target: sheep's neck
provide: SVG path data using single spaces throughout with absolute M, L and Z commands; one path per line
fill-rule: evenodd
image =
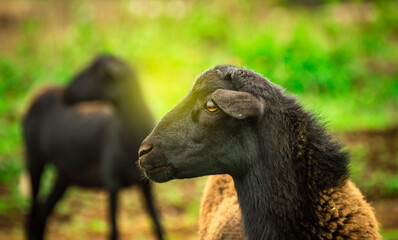
M 245 175 L 237 177 L 233 177 L 243 217 L 245 232 L 249 240 L 258 239 L 313 239 L 312 233 L 317 232 L 318 215 L 315 207 L 321 192 L 327 189 L 338 186 L 345 182 L 348 176 L 346 168 L 347 160 L 345 153 L 340 153 L 340 147 L 324 136 L 325 141 L 319 147 L 314 144 L 306 144 L 304 154 L 291 155 L 289 154 L 283 155 L 274 151 L 269 151 L 264 154 L 265 158 L 257 161 Z M 272 143 L 268 143 L 273 147 L 269 149 L 279 149 Z
M 141 142 L 150 132 L 154 126 L 154 122 L 151 114 L 147 106 L 142 100 L 143 98 L 140 96 L 133 96 L 127 92 L 126 94 L 122 95 L 120 99 L 114 103 L 116 115 L 117 115 L 123 130 L 120 134 L 123 145 L 125 145 L 125 149 L 129 149 L 131 145 L 132 146 L 139 146 Z M 138 149 L 130 149 L 135 155 Z
M 235 185 L 243 217 L 245 233 L 249 240 L 276 239 L 307 239 L 302 231 L 301 227 L 297 226 L 297 222 L 304 220 L 298 208 L 305 208 L 308 202 L 301 202 L 301 196 L 296 196 L 297 189 L 290 189 L 288 181 L 283 181 L 287 179 L 275 179 L 275 181 L 267 182 L 262 175 L 258 175 L 258 172 L 250 172 L 242 178 L 234 178 Z M 261 171 L 258 167 L 256 170 Z
M 134 125 L 140 126 L 141 129 L 149 130 L 153 128 L 153 122 L 152 117 L 145 102 L 143 102 L 143 98 L 141 94 L 136 93 L 132 95 L 128 90 L 123 94 L 121 94 L 120 99 L 114 103 L 117 113 L 121 120 L 123 125 L 126 125 L 126 127 Z M 147 129 L 144 127 L 148 125 Z

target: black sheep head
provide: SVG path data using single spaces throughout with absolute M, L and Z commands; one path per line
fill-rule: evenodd
M 220 65 L 205 72 L 198 77 L 187 96 L 161 120 L 149 136 L 143 141 L 139 153 L 140 157 L 139 164 L 148 178 L 157 182 L 164 182 L 176 178 L 188 178 L 216 174 L 228 174 L 235 176 L 243 174 L 251 168 L 258 157 L 260 146 L 258 135 L 258 122 L 264 118 L 271 124 L 276 121 L 270 114 L 273 102 L 280 103 L 279 99 L 283 97 L 283 90 L 260 75 L 249 70 L 227 65 Z
M 65 90 L 65 101 L 68 103 L 73 103 L 90 100 L 101 100 L 113 102 L 117 102 L 131 86 L 132 83 L 137 82 L 129 66 L 118 58 L 104 55 L 105 56 L 100 56 L 93 60 L 88 66 L 75 76 Z

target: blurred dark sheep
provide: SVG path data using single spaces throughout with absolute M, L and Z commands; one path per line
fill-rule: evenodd
M 109 192 L 110 221 L 112 225 L 111 239 L 118 239 L 118 233 L 116 219 L 118 193 L 121 189 L 136 184 L 140 187 L 145 197 L 147 209 L 153 220 L 157 239 L 163 239 L 163 232 L 154 206 L 150 183 L 143 178 L 136 164 L 138 159 L 137 152 L 142 141 L 154 126 L 154 120 L 144 100 L 134 73 L 128 65 L 115 57 L 107 56 L 101 56 L 96 59 L 86 68 L 78 74 L 67 87 L 48 87 L 37 94 L 23 120 L 23 130 L 26 148 L 26 165 L 30 175 L 32 194 L 32 202 L 26 228 L 28 239 L 43 239 L 47 219 L 57 202 L 61 198 L 68 187 L 73 186 L 104 188 Z M 44 202 L 39 202 L 38 197 L 41 175 L 46 164 L 54 164 L 58 174 L 52 191 Z

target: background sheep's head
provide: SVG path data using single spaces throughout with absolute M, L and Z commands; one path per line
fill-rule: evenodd
M 251 71 L 232 66 L 220 65 L 205 72 L 198 77 L 189 93 L 177 106 L 164 116 L 149 136 L 143 141 L 139 153 L 140 157 L 139 164 L 148 178 L 158 182 L 163 182 L 176 178 L 188 178 L 214 174 L 229 174 L 233 176 L 244 174 L 254 163 L 258 157 L 260 145 L 258 140 L 259 124 L 260 119 L 267 118 L 266 122 L 269 126 L 278 124 L 278 120 L 268 113 L 278 110 L 279 99 L 287 99 L 280 88 L 260 75 Z M 273 133 L 269 133 L 271 139 Z
M 108 56 L 100 56 L 95 59 L 84 69 L 74 77 L 65 92 L 65 100 L 69 103 L 73 103 L 90 100 L 102 100 L 114 102 L 118 100 L 124 91 L 130 88 L 129 86 L 136 81 L 132 71 L 128 65 L 116 57 Z

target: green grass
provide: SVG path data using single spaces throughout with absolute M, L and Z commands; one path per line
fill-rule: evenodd
M 398 239 L 398 229 L 391 229 L 387 230 L 382 230 L 381 233 L 383 237 L 383 240 L 394 240 Z
M 75 1 L 65 4 L 65 8 L 50 15 L 54 1 L 40 1 L 40 7 L 44 9 L 38 14 L 22 19 L 16 26 L 18 33 L 17 40 L 11 49 L 0 49 L 0 153 L 0 184 L 5 185 L 16 199 L 20 199 L 16 188 L 23 163 L 23 151 L 20 124 L 21 119 L 28 106 L 31 93 L 44 84 L 66 84 L 73 75 L 99 53 L 111 53 L 128 61 L 137 69 L 142 88 L 155 117 L 159 119 L 187 93 L 196 76 L 214 65 L 228 63 L 253 69 L 286 88 L 288 92 L 298 95 L 300 101 L 326 119 L 332 129 L 337 131 L 371 129 L 383 129 L 396 124 L 398 117 L 398 47 L 396 35 L 398 31 L 398 4 L 387 1 L 370 3 L 328 4 L 310 9 L 298 6 L 269 6 L 258 1 L 243 1 L 239 0 L 206 2 L 198 1 L 117 1 L 102 7 L 94 1 Z M 63 11 L 68 18 L 63 25 L 57 15 Z M 19 209 L 24 201 L 14 201 L 14 206 Z M 171 196 L 170 201 L 180 201 L 180 196 Z M 394 177 L 390 182 L 395 190 L 397 183 Z M 0 212 L 8 208 L 0 205 Z M 353 172 L 358 167 L 354 163 Z M 109 10 L 105 15 L 104 8 Z

